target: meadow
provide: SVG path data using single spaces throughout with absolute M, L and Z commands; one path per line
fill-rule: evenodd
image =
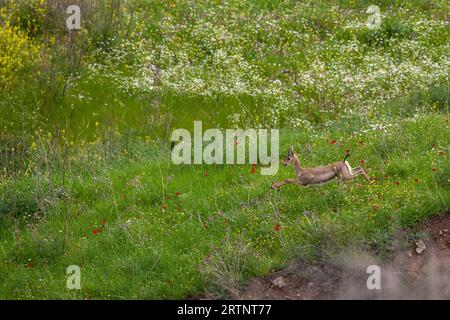
M 366 27 L 368 0 L 330 1 L 78 1 L 82 13 L 81 30 L 67 31 L 65 7 L 73 3 L 63 0 L 11 0 L 0 3 L 0 299 L 154 299 L 185 298 L 206 294 L 210 297 L 238 297 L 241 286 L 253 276 L 265 274 L 299 260 L 314 263 L 328 261 L 339 251 L 355 244 L 388 260 L 396 243 L 399 230 L 416 225 L 428 217 L 449 211 L 449 48 L 448 8 L 445 1 L 378 1 L 382 13 L 380 29 Z M 280 128 L 280 161 L 290 145 L 294 145 L 304 167 L 323 165 L 343 159 L 348 150 L 352 166 L 363 165 L 375 182 L 369 185 L 362 177 L 340 186 L 337 182 L 314 188 L 285 187 L 278 192 L 270 188 L 272 182 L 295 176 L 292 168 L 281 167 L 277 176 L 260 176 L 261 164 L 229 165 L 173 165 L 170 159 L 170 133 L 177 128 L 193 129 L 193 120 L 201 120 L 206 128 Z M 71 265 L 81 266 L 82 290 L 68 290 L 66 268 Z

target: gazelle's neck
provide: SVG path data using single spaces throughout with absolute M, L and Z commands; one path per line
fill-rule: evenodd
M 293 157 L 293 166 L 295 171 L 298 177 L 301 173 L 302 173 L 304 169 L 301 167 L 300 162 L 296 154 L 294 154 Z

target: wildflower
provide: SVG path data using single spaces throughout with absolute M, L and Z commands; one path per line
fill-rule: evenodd
M 251 168 L 250 172 L 253 174 L 255 171 L 255 169 L 253 168 Z
M 93 235 L 97 235 L 98 233 L 102 232 L 102 228 L 97 228 L 92 231 Z
M 365 164 L 365 160 L 363 158 L 360 163 L 363 164 Z
M 164 197 L 167 199 L 170 199 L 171 198 L 170 194 L 168 194 Z
M 163 209 L 166 209 L 167 207 L 166 203 L 165 205 L 164 203 L 162 206 Z
M 32 269 L 33 267 L 33 263 L 30 259 L 30 262 L 29 260 L 27 265 L 29 269 Z
M 336 144 L 336 140 L 332 140 L 331 143 L 331 144 L 335 145 L 333 144 Z
M 419 181 L 419 179 L 417 178 L 415 178 L 415 182 L 418 183 Z
M 395 182 L 396 185 L 400 185 L 400 182 L 398 181 Z
M 106 224 L 107 221 L 104 219 L 102 220 L 101 221 L 102 224 Z
M 176 192 L 175 195 L 177 196 L 179 196 L 183 193 L 179 192 Z
M 435 172 L 437 171 L 437 168 L 432 168 L 432 171 Z
M 274 230 L 277 232 L 280 231 L 281 227 L 279 224 L 277 224 L 274 226 Z
M 204 176 L 208 176 L 209 175 L 207 171 L 206 173 L 205 171 Z

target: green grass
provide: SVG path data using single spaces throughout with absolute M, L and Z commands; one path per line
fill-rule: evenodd
M 47 177 L 41 175 L 20 179 L 16 183 L 18 198 L 29 203 L 33 211 L 18 210 L 16 219 L 3 212 L 1 220 L 0 298 L 184 298 L 207 289 L 220 294 L 226 286 L 213 266 L 241 270 L 232 286 L 236 286 L 253 275 L 264 274 L 287 263 L 293 257 L 311 260 L 320 258 L 324 252 L 353 243 L 362 243 L 383 252 L 390 244 L 398 228 L 408 226 L 449 208 L 448 125 L 446 117 L 429 115 L 412 120 L 401 120 L 395 128 L 363 135 L 344 133 L 343 127 L 335 127 L 323 132 L 309 133 L 287 129 L 282 132 L 282 151 L 294 143 L 305 166 L 325 164 L 341 158 L 347 149 L 351 150 L 350 164 L 357 165 L 363 158 L 370 175 L 378 179 L 372 186 L 359 178 L 340 187 L 336 182 L 317 188 L 285 187 L 280 193 L 269 189 L 272 180 L 293 176 L 292 169 L 282 167 L 276 177 L 259 176 L 259 169 L 252 175 L 249 165 L 175 166 L 170 164 L 168 151 L 151 143 L 137 142 L 129 149 L 127 155 L 89 167 L 80 155 L 71 160 L 62 185 L 61 172 Z M 82 266 L 82 290 L 68 290 L 65 286 L 67 267 L 73 264 Z M 234 256 L 238 251 L 239 243 L 244 244 L 243 261 L 227 260 L 221 264 L 204 262 L 207 256 L 218 257 Z M 2 192 L 4 204 L 12 201 L 12 196 Z M 11 190 L 11 181 L 2 185 L 4 190 Z M 57 191 L 62 187 L 66 196 L 60 197 Z M 93 230 L 103 226 L 102 231 L 94 235 Z M 282 227 L 280 231 L 273 230 L 276 223 Z
M 195 1 L 195 8 L 191 2 L 145 1 L 134 2 L 104 1 L 83 9 L 83 29 L 68 37 L 61 11 L 50 1 L 31 0 L 0 4 L 0 19 L 19 29 L 0 29 L 1 62 L 0 69 L 9 71 L 0 87 L 0 298 L 11 299 L 77 299 L 184 298 L 206 292 L 232 298 L 241 284 L 254 275 L 264 275 L 297 259 L 320 263 L 335 251 L 356 243 L 387 258 L 396 234 L 403 227 L 415 225 L 429 216 L 449 210 L 449 42 L 446 1 L 379 1 L 383 20 L 380 29 L 370 31 L 366 26 L 368 1 Z M 203 121 L 203 128 L 281 128 L 280 158 L 294 144 L 304 167 L 323 165 L 342 159 L 349 148 L 351 165 L 363 165 L 377 182 L 370 185 L 360 177 L 341 186 L 334 182 L 318 188 L 285 187 L 279 192 L 269 189 L 273 181 L 293 177 L 293 169 L 281 167 L 277 176 L 261 176 L 258 169 L 252 175 L 249 165 L 173 165 L 170 159 L 168 138 L 175 127 L 192 131 L 194 119 Z M 66 289 L 66 270 L 69 265 L 81 266 L 82 290 Z M 12 50 L 11 33 L 23 40 L 23 50 Z M 8 60 L 24 66 L 1 69 Z

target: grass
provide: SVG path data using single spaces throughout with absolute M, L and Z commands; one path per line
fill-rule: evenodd
M 82 3 L 83 29 L 69 35 L 56 2 L 32 0 L 0 3 L 0 20 L 9 23 L 0 33 L 0 71 L 0 299 L 147 299 L 184 298 L 205 293 L 221 297 L 235 297 L 240 286 L 249 278 L 285 266 L 295 259 L 320 262 L 334 251 L 356 243 L 387 258 L 398 229 L 416 224 L 429 216 L 449 210 L 449 42 L 446 1 L 381 1 L 382 28 L 370 31 L 365 25 L 369 1 L 235 1 L 219 3 L 197 1 L 194 8 L 191 3 L 160 1 Z M 352 166 L 362 165 L 377 181 L 371 185 L 359 178 L 340 187 L 336 182 L 317 188 L 284 187 L 279 193 L 269 188 L 273 181 L 293 177 L 293 169 L 281 167 L 277 176 L 264 176 L 251 172 L 251 165 L 172 165 L 168 139 L 174 128 L 193 129 L 193 120 L 203 120 L 203 128 L 281 128 L 280 153 L 294 145 L 304 166 L 324 165 L 343 158 L 348 148 Z M 81 266 L 82 290 L 66 289 L 66 268 L 71 265 Z
M 17 191 L 16 220 L 3 212 L 1 216 L 1 298 L 99 298 L 182 298 L 208 289 L 215 293 L 229 293 L 250 276 L 266 273 L 283 265 L 294 256 L 314 260 L 331 248 L 360 242 L 381 252 L 388 247 L 397 228 L 412 225 L 430 215 L 447 210 L 449 205 L 448 180 L 447 117 L 431 115 L 412 119 L 405 119 L 390 129 L 361 134 L 365 129 L 348 134 L 341 126 L 314 135 L 292 130 L 282 130 L 282 151 L 292 144 L 296 145 L 305 166 L 329 163 L 342 157 L 346 149 L 351 149 L 350 163 L 355 164 L 364 160 L 364 166 L 377 181 L 371 186 L 360 178 L 341 187 L 333 183 L 320 188 L 285 187 L 280 193 L 269 189 L 273 178 L 250 173 L 250 165 L 178 166 L 170 164 L 168 151 L 154 143 L 137 142 L 125 153 L 112 160 L 88 164 L 80 153 L 67 164 L 64 181 L 59 171 L 48 176 L 38 175 L 16 180 L 15 187 Z M 68 290 L 65 286 L 67 266 L 81 265 L 82 290 Z M 276 179 L 293 176 L 292 168 L 281 168 Z M 231 280 L 217 272 L 237 268 L 238 273 L 230 271 L 237 279 Z M 223 258 L 244 251 L 241 262 Z M 13 196 L 3 193 L 2 203 L 11 203 Z M 4 190 L 10 190 L 12 181 L 2 185 Z M 277 223 L 282 228 L 278 231 L 274 230 Z

